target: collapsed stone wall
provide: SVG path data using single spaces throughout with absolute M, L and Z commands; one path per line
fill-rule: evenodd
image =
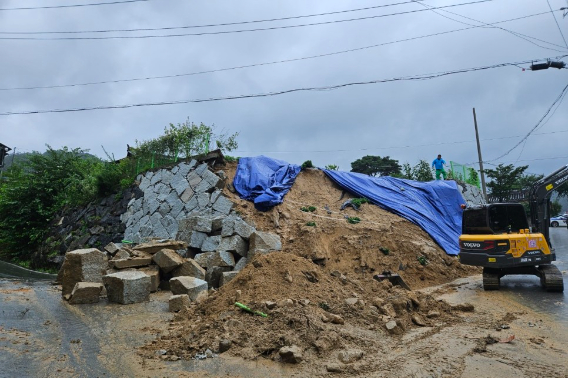
M 227 217 L 233 207 L 233 203 L 221 193 L 225 183 L 225 176 L 223 171 L 218 171 L 216 175 L 210 170 L 207 163 L 199 164 L 195 159 L 190 162 L 183 162 L 170 169 L 161 169 L 154 172 L 150 171 L 138 176 L 137 181 L 142 194 L 139 198 L 133 199 L 128 203 L 126 212 L 120 217 L 125 226 L 124 239 L 138 243 L 150 238 L 174 239 L 178 232 L 180 220 L 196 214 L 202 215 Z
M 470 184 L 458 182 L 458 188 L 460 189 L 462 196 L 466 202 L 467 206 L 472 206 L 476 205 L 485 204 L 486 200 L 484 198 L 481 189 L 477 187 Z

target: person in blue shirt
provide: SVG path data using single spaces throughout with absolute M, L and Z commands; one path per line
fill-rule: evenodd
M 436 159 L 432 162 L 432 168 L 436 168 L 436 180 L 440 180 L 440 176 L 441 174 L 444 180 L 445 180 L 447 175 L 445 170 L 444 169 L 444 165 L 446 165 L 445 159 L 444 161 L 439 153 Z

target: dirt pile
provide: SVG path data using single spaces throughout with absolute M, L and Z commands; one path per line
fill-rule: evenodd
M 279 349 L 294 346 L 301 352 L 303 360 L 318 365 L 327 364 L 332 371 L 339 356 L 358 356 L 370 353 L 379 353 L 385 346 L 385 340 L 402 335 L 413 327 L 430 326 L 441 327 L 456 321 L 455 312 L 472 311 L 469 307 L 454 308 L 427 295 L 373 279 L 373 275 L 387 271 L 400 274 L 411 288 L 415 289 L 447 282 L 456 278 L 476 273 L 476 269 L 461 266 L 455 257 L 447 256 L 422 229 L 410 222 L 370 204 L 362 205 L 359 212 L 351 208 L 339 211 L 341 204 L 350 198 L 318 169 L 301 172 L 283 204 L 263 213 L 255 210 L 253 204 L 240 199 L 237 194 L 226 193 L 235 202 L 238 213 L 258 229 L 280 234 L 284 251 L 256 257 L 230 283 L 211 293 L 208 298 L 177 315 L 170 328 L 170 332 L 142 349 L 142 354 L 150 358 L 156 357 L 155 350 L 166 350 L 165 359 L 190 358 L 209 349 L 214 352 L 227 350 L 229 354 L 251 359 L 263 356 L 279 360 Z M 266 314 L 267 318 L 245 312 L 234 306 L 237 301 Z M 346 362 L 342 360 L 341 371 L 349 372 L 358 357 Z M 224 169 L 231 183 L 237 165 L 229 165 Z M 345 217 L 357 217 L 361 221 L 356 224 L 349 223 Z

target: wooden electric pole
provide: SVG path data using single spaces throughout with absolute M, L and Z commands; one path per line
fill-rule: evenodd
M 476 117 L 476 112 L 474 107 L 473 109 L 473 113 L 474 121 L 477 146 L 479 163 L 481 180 L 483 195 L 483 196 L 486 202 L 487 201 L 487 197 L 485 179 L 482 156 L 481 152 L 479 139 L 477 122 Z

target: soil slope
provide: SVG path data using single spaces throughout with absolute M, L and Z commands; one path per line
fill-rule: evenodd
M 353 359 L 340 367 L 341 371 L 354 373 L 353 362 L 365 354 L 381 353 L 389 339 L 401 337 L 412 328 L 449 325 L 458 319 L 458 313 L 473 310 L 467 306 L 453 307 L 428 295 L 373 279 L 373 275 L 387 271 L 400 274 L 412 290 L 448 282 L 457 278 L 477 273 L 476 269 L 461 266 L 455 257 L 449 256 L 419 227 L 400 217 L 371 204 L 363 204 L 358 212 L 350 207 L 340 212 L 340 205 L 350 197 L 318 170 L 305 170 L 300 173 L 291 191 L 286 195 L 284 203 L 267 212 L 256 211 L 252 203 L 240 199 L 237 194 L 228 194 L 236 204 L 236 210 L 257 229 L 280 234 L 283 246 L 282 251 L 256 257 L 235 279 L 183 313 L 178 314 L 169 334 L 142 349 L 144 357 L 151 358 L 158 347 L 168 352 L 160 358 L 190 359 L 208 349 L 218 353 L 220 344 L 231 345 L 226 354 L 252 359 L 263 357 L 280 361 L 279 349 L 286 346 L 298 346 L 304 360 L 321 370 L 327 363 L 333 371 L 339 350 Z M 267 314 L 266 318 L 244 312 L 233 305 L 238 301 Z M 231 183 L 236 165 L 224 167 Z M 360 217 L 358 225 L 347 222 L 346 217 Z M 301 207 L 316 207 L 314 212 L 304 212 Z M 360 366 L 355 371 L 362 373 Z

